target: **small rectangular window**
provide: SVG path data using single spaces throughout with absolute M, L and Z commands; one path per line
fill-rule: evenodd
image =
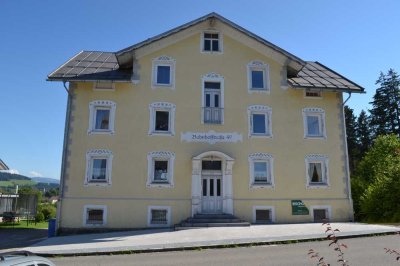
M 102 209 L 87 209 L 87 217 L 86 224 L 103 224 L 103 214 L 104 210 Z
M 168 161 L 157 160 L 155 161 L 154 162 L 154 182 L 168 182 Z
M 202 170 L 220 170 L 222 169 L 221 167 L 222 163 L 223 162 L 219 161 L 203 160 L 202 163 Z
M 272 221 L 271 212 L 270 210 L 266 209 L 256 209 L 255 213 L 256 219 L 256 223 L 270 223 Z
M 171 80 L 170 77 L 171 77 L 170 73 L 171 69 L 170 66 L 157 65 L 157 84 L 162 85 L 169 85 L 171 84 Z
M 169 131 L 169 112 L 167 111 L 156 111 L 155 128 L 156 131 L 160 131 L 167 132 Z
M 252 70 L 251 73 L 251 85 L 252 89 L 263 89 L 265 88 L 264 83 L 264 72 L 261 70 Z
M 307 132 L 309 136 L 321 136 L 322 134 L 321 130 L 320 117 L 318 116 L 311 115 L 307 115 L 306 122 L 307 120 Z
M 313 163 L 309 163 L 309 174 L 308 172 L 311 182 L 312 183 L 323 183 L 322 167 L 322 163 L 320 162 L 311 162 Z
M 266 118 L 265 114 L 253 114 L 252 117 L 252 126 L 253 132 L 251 133 L 258 134 L 266 134 Z
M 267 162 L 254 162 L 254 182 L 257 183 L 261 182 L 264 183 L 268 183 L 268 167 Z
M 306 97 L 314 97 L 318 98 L 322 97 L 322 95 L 321 91 L 318 91 L 306 89 L 305 94 Z
M 107 159 L 93 159 L 92 165 L 93 163 L 92 174 L 92 181 L 96 182 L 105 182 L 106 180 L 107 163 Z
M 322 223 L 323 222 L 327 222 L 328 218 L 327 213 L 327 209 L 313 209 L 314 222 L 318 222 Z
M 204 88 L 207 89 L 220 89 L 221 87 L 221 83 L 219 82 L 204 82 Z
M 167 210 L 163 209 L 159 210 L 160 209 L 152 209 L 151 212 L 151 224 L 167 224 Z
M 211 51 L 216 52 L 220 51 L 219 38 L 219 34 L 217 33 L 204 33 L 203 38 L 204 39 L 203 48 L 204 51 Z
M 95 122 L 95 130 L 109 130 L 109 129 L 110 109 L 96 109 Z

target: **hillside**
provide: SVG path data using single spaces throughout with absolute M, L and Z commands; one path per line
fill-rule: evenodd
M 52 178 L 40 177 L 34 177 L 32 178 L 31 179 L 31 180 L 36 182 L 39 183 L 43 183 L 56 184 L 60 184 L 60 180 Z
M 59 180 L 50 178 L 31 178 L 21 175 L 17 174 L 13 174 L 5 172 L 0 172 L 0 192 L 7 193 L 14 193 L 17 185 L 20 187 L 32 187 L 42 191 L 46 191 L 50 189 L 54 189 L 59 187 Z

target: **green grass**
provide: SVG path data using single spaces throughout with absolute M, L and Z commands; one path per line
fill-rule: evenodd
M 0 230 L 3 228 L 16 228 L 21 229 L 25 228 L 34 229 L 47 229 L 48 227 L 48 222 L 44 222 L 36 223 L 36 226 L 34 222 L 29 222 L 28 226 L 27 223 L 25 220 L 21 220 L 19 223 L 15 223 L 14 225 L 11 223 L 0 223 Z
M 13 187 L 14 185 L 14 183 L 10 181 L 0 181 L 0 187 Z
M 35 185 L 36 183 L 36 182 L 29 180 L 11 180 L 9 181 L 15 184 L 13 185 L 17 185 L 28 186 Z

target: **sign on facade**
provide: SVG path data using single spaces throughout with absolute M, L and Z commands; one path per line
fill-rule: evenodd
M 242 135 L 238 133 L 235 132 L 231 133 L 221 133 L 213 131 L 209 131 L 207 132 L 187 132 L 181 133 L 181 141 L 192 142 L 203 142 L 211 144 L 213 144 L 221 142 L 233 142 L 233 143 L 237 142 L 242 141 Z
M 293 200 L 291 201 L 292 209 L 292 215 L 309 215 L 309 211 L 308 209 L 302 201 L 303 200 Z

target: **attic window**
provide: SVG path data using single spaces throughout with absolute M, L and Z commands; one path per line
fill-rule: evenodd
M 220 33 L 216 32 L 203 32 L 201 40 L 201 50 L 202 52 L 211 53 L 221 53 L 223 49 L 222 48 L 222 36 Z
M 305 92 L 305 97 L 316 98 L 320 98 L 322 97 L 322 93 L 321 90 L 316 90 L 306 89 Z

